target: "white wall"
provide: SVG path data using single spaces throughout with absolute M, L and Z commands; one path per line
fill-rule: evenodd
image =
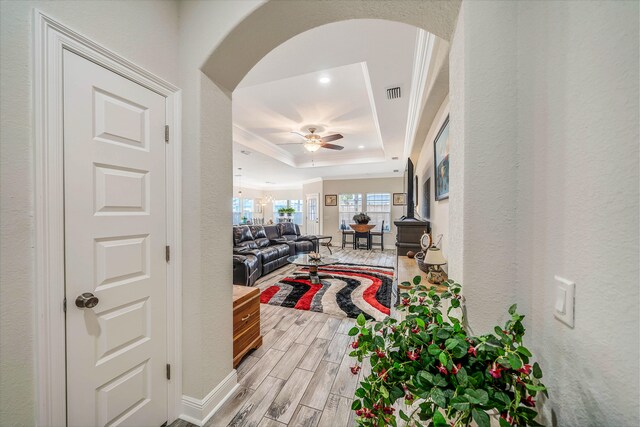
M 565 426 L 630 426 L 639 424 L 638 263 L 639 174 L 638 83 L 639 11 L 637 2 L 484 2 L 464 2 L 451 49 L 451 115 L 453 136 L 452 167 L 450 209 L 450 258 L 455 259 L 455 278 L 462 277 L 472 326 L 477 334 L 486 331 L 488 326 L 501 319 L 509 301 L 517 302 L 525 317 L 525 341 L 543 367 L 551 398 L 543 406 L 544 424 Z M 569 328 L 552 317 L 555 293 L 554 274 L 576 281 L 575 328 Z
M 417 175 L 420 185 L 419 189 L 420 193 L 416 210 L 417 213 L 421 213 L 423 204 L 424 204 L 422 186 L 429 177 L 430 179 L 430 216 L 429 220 L 431 225 L 434 244 L 437 243 L 438 236 L 442 234 L 442 239 L 440 247 L 445 257 L 448 257 L 449 235 L 449 199 L 437 201 L 435 199 L 434 158 L 434 141 L 443 124 L 449 113 L 449 98 L 447 96 L 439 108 L 429 129 L 415 166 L 415 175 Z
M 105 2 L 101 1 L 2 1 L 0 5 L 0 74 L 1 89 L 0 114 L 0 181 L 1 185 L 0 208 L 0 373 L 0 421 L 3 425 L 28 426 L 35 424 L 35 359 L 34 266 L 33 174 L 32 105 L 32 8 L 36 8 L 174 84 L 178 81 L 177 53 L 178 33 L 177 6 L 176 2 L 128 1 Z
M 231 203 L 219 203 L 233 197 L 231 106 L 229 94 L 222 90 L 200 71 L 202 64 L 229 31 L 261 2 L 257 1 L 230 2 L 226 1 L 179 1 L 179 85 L 183 91 L 183 240 L 183 327 L 186 332 L 183 337 L 183 348 L 188 350 L 183 353 L 183 394 L 201 400 L 232 372 L 232 289 L 231 285 L 232 267 L 230 261 L 232 252 L 231 223 Z
M 639 311 L 639 147 L 639 2 L 526 2 L 518 6 L 517 56 L 518 76 L 518 211 L 517 228 L 518 302 L 527 315 L 525 322 L 530 334 L 527 338 L 545 370 L 547 384 L 550 388 L 550 401 L 546 408 L 548 424 L 592 426 L 639 426 L 639 350 L 638 337 Z M 573 329 L 554 319 L 552 310 L 555 296 L 554 274 L 576 282 L 575 325 Z
M 363 179 L 323 180 L 323 190 L 324 194 L 360 193 L 366 198 L 366 193 L 384 192 L 393 193 L 399 193 L 403 192 L 403 178 L 369 178 Z M 322 198 L 323 210 L 322 221 L 324 234 L 333 236 L 332 244 L 336 246 L 341 246 L 342 236 L 339 226 L 339 206 L 324 206 L 324 201 Z M 391 232 L 384 235 L 385 247 L 395 249 L 396 229 L 392 222 L 403 215 L 404 206 L 392 206 L 391 211 Z

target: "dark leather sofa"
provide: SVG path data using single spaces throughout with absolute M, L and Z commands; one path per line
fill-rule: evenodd
M 317 250 L 318 242 L 315 236 L 301 236 L 298 225 L 290 223 L 282 223 L 274 225 L 233 226 L 233 239 L 234 243 L 233 254 L 233 283 L 250 286 L 260 277 L 288 263 L 287 258 L 300 253 L 305 253 Z

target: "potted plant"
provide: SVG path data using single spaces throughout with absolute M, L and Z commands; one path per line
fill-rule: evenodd
M 279 208 L 278 211 L 280 217 L 284 217 L 287 212 L 289 208 L 285 207 L 281 207 L 283 208 Z
M 502 327 L 495 326 L 494 333 L 477 336 L 470 335 L 464 327 L 463 316 L 457 317 L 451 311 L 461 311 L 461 286 L 450 279 L 443 283 L 447 290 L 438 295 L 434 286 L 426 287 L 420 284 L 420 275 L 413 278 L 414 286 L 408 293 L 402 293 L 400 307 L 406 314 L 405 320 L 399 321 L 388 317 L 381 322 L 367 324 L 362 313 L 357 319 L 357 326 L 349 330 L 349 335 L 356 336 L 350 356 L 357 358 L 358 363 L 350 369 L 357 374 L 364 359 L 369 358 L 372 369 L 356 391 L 352 409 L 356 411 L 358 425 L 365 426 L 397 425 L 395 403 L 403 400 L 409 411 L 398 410 L 399 417 L 411 426 L 469 426 L 473 420 L 480 427 L 490 427 L 490 414 L 499 414 L 500 427 L 532 425 L 538 427 L 535 396 L 547 392 L 540 380 L 542 372 L 537 362 L 530 365 L 532 354 L 521 342 L 525 331 L 522 321 L 524 316 L 517 313 L 515 304 L 509 308 L 510 320 Z M 441 309 L 445 301 L 450 302 L 445 314 Z
M 368 224 L 371 219 L 366 213 L 361 212 L 353 216 L 353 219 L 356 224 Z
M 288 217 L 292 217 L 292 216 L 295 212 L 295 208 L 291 207 L 288 208 L 287 207 L 285 212 L 286 212 Z

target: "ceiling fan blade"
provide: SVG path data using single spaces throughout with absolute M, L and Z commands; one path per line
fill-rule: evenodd
M 336 141 L 334 140 L 342 139 L 343 137 L 343 135 L 339 134 L 332 134 L 334 135 L 330 135 L 322 137 L 322 141 L 325 142 Z
M 300 142 L 302 143 L 279 143 L 275 145 L 277 145 L 281 146 L 288 145 L 304 145 L 304 143 Z
M 302 133 L 295 131 L 291 131 L 291 133 L 298 135 L 306 139 L 306 135 Z
M 322 144 L 321 147 L 322 148 L 330 149 L 335 150 L 341 150 L 345 147 L 339 145 L 333 144 Z

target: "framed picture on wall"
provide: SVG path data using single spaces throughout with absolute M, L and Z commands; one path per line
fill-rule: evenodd
M 422 207 L 421 211 L 423 219 L 430 220 L 430 205 L 431 195 L 430 197 L 431 189 L 431 185 L 430 178 L 427 178 L 422 187 L 423 189 L 422 198 L 423 202 L 421 206 Z
M 325 195 L 325 206 L 337 206 L 337 195 L 333 194 L 335 195 Z
M 406 193 L 393 193 L 393 205 L 396 206 L 402 206 L 406 205 Z
M 450 144 L 449 133 L 449 117 L 448 115 L 443 124 L 434 141 L 434 168 L 435 190 L 435 200 L 441 200 L 449 198 L 449 151 Z

